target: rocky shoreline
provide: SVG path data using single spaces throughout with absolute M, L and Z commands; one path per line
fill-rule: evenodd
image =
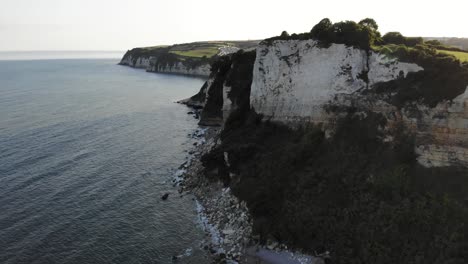
M 268 241 L 267 245 L 260 245 L 258 237 L 253 234 L 252 229 L 253 222 L 245 202 L 241 201 L 233 195 L 229 187 L 225 188 L 220 181 L 209 180 L 205 175 L 204 168 L 201 161 L 201 157 L 220 144 L 219 134 L 221 127 L 200 127 L 188 136 L 195 140 L 192 149 L 188 151 L 190 158 L 180 168 L 180 172 L 175 181 L 178 185 L 180 193 L 189 193 L 195 196 L 199 221 L 206 233 L 206 238 L 201 247 L 211 253 L 213 257 L 213 263 L 222 263 L 273 264 L 277 263 L 300 264 L 318 264 L 325 263 L 326 256 L 314 257 L 295 252 L 288 251 L 287 246 L 279 244 L 275 241 Z M 187 113 L 198 119 L 199 112 L 195 109 Z
M 240 261 L 246 250 L 251 245 L 252 237 L 252 222 L 246 204 L 240 201 L 231 193 L 229 188 L 224 188 L 220 182 L 213 182 L 204 177 L 203 166 L 200 159 L 202 155 L 210 151 L 217 144 L 219 128 L 211 127 L 199 128 L 189 136 L 199 139 L 196 144 L 193 150 L 188 152 L 193 156 L 184 166 L 185 171 L 181 178 L 180 187 L 180 192 L 188 192 L 196 196 L 197 202 L 197 209 L 201 223 L 210 238 L 203 247 L 214 255 L 216 263 L 236 263 Z

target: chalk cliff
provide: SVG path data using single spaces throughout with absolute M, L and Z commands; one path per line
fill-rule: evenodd
M 197 76 L 208 77 L 210 74 L 210 66 L 209 62 L 203 62 L 195 65 L 187 63 L 183 61 L 177 60 L 166 61 L 153 56 L 147 57 L 138 57 L 134 58 L 131 54 L 123 57 L 120 63 L 122 65 L 138 68 L 144 69 L 149 72 L 163 73 L 180 74 Z
M 383 55 L 346 46 L 342 44 L 333 44 L 327 48 L 320 48 L 314 40 L 299 41 L 292 40 L 288 41 L 276 41 L 269 45 L 260 45 L 257 49 L 257 57 L 254 68 L 250 99 L 252 108 L 269 119 L 287 124 L 310 122 L 321 124 L 328 128 L 339 112 L 331 112 L 327 109 L 331 106 L 359 106 L 360 110 L 369 110 L 384 114 L 389 121 L 389 125 L 397 121 L 402 121 L 416 133 L 416 144 L 419 161 L 426 166 L 445 166 L 461 164 L 468 167 L 468 102 L 467 91 L 450 101 L 443 101 L 433 108 L 416 103 L 400 108 L 384 101 L 370 92 L 376 84 L 406 77 L 411 72 L 424 71 L 422 67 L 412 63 L 406 63 L 387 58 Z
M 424 71 L 422 67 L 414 63 L 401 62 L 394 58 L 390 58 L 372 51 L 369 52 L 341 44 L 333 44 L 326 48 L 320 47 L 315 40 L 278 40 L 271 43 L 259 45 L 256 50 L 256 56 L 251 75 L 244 73 L 235 78 L 251 78 L 251 86 L 236 89 L 245 90 L 249 97 L 248 105 L 257 113 L 263 115 L 264 119 L 285 124 L 292 127 L 306 123 L 313 123 L 321 126 L 328 133 L 333 133 L 335 119 L 346 113 L 351 106 L 359 111 L 370 111 L 382 114 L 388 119 L 387 130 L 395 123 L 403 122 L 416 134 L 416 152 L 420 155 L 418 161 L 425 166 L 440 166 L 459 165 L 468 166 L 468 91 L 452 100 L 441 101 L 436 107 L 430 107 L 418 102 L 414 102 L 404 107 L 395 106 L 387 101 L 385 95 L 380 94 L 376 95 L 373 91 L 376 84 L 407 77 L 408 73 Z M 239 67 L 229 61 L 224 69 L 216 68 L 200 93 L 191 100 L 201 106 L 209 104 L 209 108 L 204 110 L 200 123 L 204 125 L 222 125 L 240 102 L 233 103 L 229 95 L 232 89 L 228 81 L 234 78 L 230 75 Z
M 445 56 L 423 44 L 410 47 L 383 43 L 374 48 L 368 38 L 378 27 L 365 31 L 372 20 L 366 19 L 362 24 L 349 21 L 332 24 L 325 19 L 318 25 L 325 27 L 317 37 L 310 32 L 290 35 L 286 33 L 262 42 L 251 52 L 240 52 L 222 57 L 213 63 L 211 75 L 198 94 L 183 102 L 201 108 L 200 125 L 221 126 L 221 131 L 206 147 L 209 151 L 202 156 L 200 173 L 208 180 L 223 184 L 241 201 L 245 202 L 252 220 L 252 234 L 257 235 L 261 244 L 271 245 L 277 242 L 332 258 L 335 263 L 405 263 L 449 261 L 462 264 L 467 257 L 466 242 L 467 230 L 463 222 L 468 216 L 467 198 L 468 146 L 468 66 L 453 58 Z

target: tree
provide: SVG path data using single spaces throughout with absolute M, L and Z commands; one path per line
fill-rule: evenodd
M 362 20 L 358 24 L 369 28 L 375 31 L 379 30 L 378 29 L 378 25 L 374 19 L 370 18 L 366 18 Z
M 383 41 L 387 44 L 397 44 L 397 45 L 401 44 L 405 44 L 405 38 L 401 33 L 397 32 L 388 32 L 382 37 Z
M 311 33 L 312 37 L 317 38 L 319 38 L 330 30 L 331 29 L 333 25 L 329 18 L 323 18 L 318 24 L 313 27 L 310 33 Z
M 430 40 L 426 41 L 427 44 L 437 46 L 441 46 L 442 44 L 440 41 L 436 40 Z
M 281 37 L 289 37 L 290 36 L 288 32 L 287 31 L 283 31 L 281 34 Z
M 378 30 L 378 25 L 374 19 L 370 18 L 366 18 L 357 23 L 362 27 L 363 27 L 362 31 L 368 31 L 369 35 L 369 41 L 370 45 L 373 45 L 382 41 L 380 32 Z

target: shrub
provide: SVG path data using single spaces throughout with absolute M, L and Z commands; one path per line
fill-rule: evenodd
M 395 45 L 405 44 L 405 38 L 401 33 L 397 32 L 387 32 L 382 38 L 385 44 L 397 44 Z
M 375 85 L 375 91 L 380 92 L 391 92 L 395 94 L 390 97 L 391 102 L 401 108 L 411 102 L 421 102 L 431 107 L 435 107 L 436 105 L 444 100 L 451 100 L 464 92 L 468 83 L 468 68 L 463 66 L 456 58 L 450 55 L 438 53 L 432 46 L 422 44 L 418 44 L 413 47 L 408 47 L 405 45 L 401 44 L 399 45 L 387 45 L 380 49 L 381 53 L 387 56 L 392 56 L 397 57 L 399 61 L 412 63 L 416 63 L 424 69 L 423 71 L 409 73 L 406 77 L 384 83 L 379 83 Z

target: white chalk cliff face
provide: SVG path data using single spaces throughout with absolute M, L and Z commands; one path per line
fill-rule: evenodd
M 402 73 L 405 77 L 408 72 L 424 70 L 416 64 L 402 63 L 390 60 L 386 60 L 380 55 L 373 53 L 369 56 L 366 51 L 346 46 L 342 44 L 333 44 L 328 48 L 319 48 L 315 40 L 290 40 L 288 41 L 274 41 L 271 46 L 261 45 L 257 48 L 257 55 L 254 67 L 253 80 L 251 91 L 251 105 L 256 112 L 274 120 L 287 123 L 308 121 L 315 122 L 325 121 L 323 106 L 338 95 L 348 95 L 367 88 L 378 82 L 387 81 L 397 78 Z M 369 80 L 368 84 L 363 77 L 367 74 Z
M 130 56 L 125 57 L 121 60 L 120 64 L 123 65 L 132 66 L 130 67 L 146 69 L 150 66 L 150 58 L 143 57 L 139 57 L 135 59 L 130 55 Z
M 434 108 L 417 105 L 418 117 L 414 116 L 414 109 L 400 109 L 379 99 L 366 97 L 362 92 L 373 88 L 373 84 L 389 81 L 412 72 L 423 71 L 423 68 L 415 64 L 398 62 L 397 60 L 386 58 L 382 55 L 346 46 L 342 44 L 333 44 L 327 48 L 320 48 L 315 40 L 277 40 L 270 45 L 264 44 L 258 45 L 251 89 L 250 103 L 256 112 L 264 115 L 266 119 L 291 125 L 304 122 L 311 122 L 322 125 L 326 130 L 333 125 L 336 115 L 326 111 L 326 105 L 361 105 L 367 110 L 382 113 L 389 121 L 389 126 L 400 120 L 416 134 L 416 152 L 420 155 L 418 159 L 423 166 L 444 166 L 457 165 L 468 166 L 468 91 L 451 101 L 442 102 Z
M 149 72 L 157 72 L 166 73 L 181 74 L 190 75 L 203 76 L 208 77 L 210 74 L 210 64 L 204 64 L 194 67 L 188 67 L 181 62 L 177 62 L 176 64 L 172 65 L 167 64 L 165 65 L 160 65 L 157 67 L 153 65 L 157 65 L 157 59 L 152 57 L 139 57 L 135 59 L 130 55 L 123 58 L 120 63 L 122 65 L 126 65 L 131 67 L 145 69 Z
M 148 67 L 146 69 L 150 72 L 172 73 L 177 74 L 195 75 L 200 76 L 209 76 L 210 74 L 210 65 L 208 64 L 203 64 L 199 66 L 195 67 L 188 67 L 181 62 L 177 62 L 176 64 L 172 65 L 165 64 L 167 65 L 157 67 L 152 65 L 155 65 L 155 59 L 152 59 L 152 61 Z

